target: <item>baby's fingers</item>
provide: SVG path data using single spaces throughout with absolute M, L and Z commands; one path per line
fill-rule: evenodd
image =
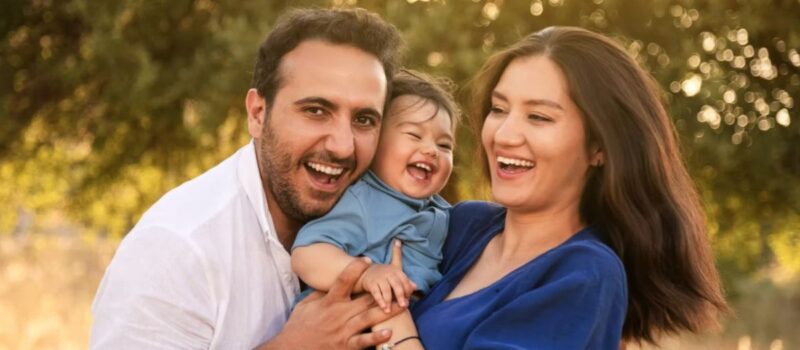
M 391 311 L 392 293 L 392 288 L 387 280 L 379 282 L 380 292 L 382 296 L 382 300 L 379 304 L 384 310 L 387 314 Z
M 369 291 L 373 298 L 377 303 L 381 309 L 386 309 L 386 304 L 383 297 L 379 284 L 375 283 L 376 284 L 371 284 L 369 287 Z
M 401 278 L 394 277 L 390 280 L 391 286 L 393 290 L 399 306 L 404 307 L 408 306 L 408 295 L 406 294 L 405 285 Z

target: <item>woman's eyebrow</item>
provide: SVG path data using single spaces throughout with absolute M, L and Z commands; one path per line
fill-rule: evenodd
M 560 104 L 552 100 L 548 99 L 526 99 L 523 103 L 527 105 L 531 105 L 535 106 L 540 105 L 546 106 L 558 109 L 563 111 L 564 109 Z M 492 96 L 499 99 L 503 101 L 508 101 L 507 97 L 501 93 L 497 91 L 493 91 Z

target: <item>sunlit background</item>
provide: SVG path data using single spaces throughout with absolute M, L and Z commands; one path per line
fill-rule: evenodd
M 287 6 L 332 5 L 365 7 L 381 14 L 402 31 L 408 43 L 407 66 L 449 77 L 464 88 L 489 54 L 536 30 L 552 25 L 576 25 L 609 35 L 622 44 L 658 80 L 681 139 L 685 159 L 702 194 L 709 219 L 708 225 L 729 300 L 736 311 L 721 333 L 664 338 L 663 349 L 800 349 L 800 112 L 800 0 L 616 1 L 612 0 L 284 1 L 178 0 L 3 0 L 0 20 L 0 349 L 59 349 L 86 348 L 91 321 L 90 304 L 102 274 L 119 241 L 147 207 L 169 189 L 211 167 L 248 141 L 243 105 L 257 46 Z M 455 175 L 445 194 L 450 200 L 483 198 L 472 134 L 460 130 Z M 462 93 L 459 100 L 466 105 L 468 94 Z

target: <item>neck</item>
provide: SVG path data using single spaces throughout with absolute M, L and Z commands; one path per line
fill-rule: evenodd
M 501 258 L 514 260 L 519 259 L 527 260 L 557 246 L 567 240 L 585 226 L 580 217 L 577 203 L 566 206 L 540 211 L 526 211 L 509 208 L 506 215 L 504 232 L 496 238 Z
M 274 197 L 264 181 L 264 190 L 267 200 L 267 209 L 272 219 L 273 224 L 276 230 L 276 234 L 280 242 L 288 252 L 290 251 L 296 237 L 297 233 L 304 223 L 293 219 L 286 215 L 276 202 Z
M 285 249 L 290 252 L 297 233 L 303 224 L 302 222 L 295 220 L 290 217 L 281 209 L 268 185 L 267 172 L 262 161 L 261 148 L 256 141 L 255 149 L 257 166 L 259 171 L 259 176 L 261 180 L 263 193 L 265 194 L 267 206 L 267 215 L 271 217 L 278 239 Z

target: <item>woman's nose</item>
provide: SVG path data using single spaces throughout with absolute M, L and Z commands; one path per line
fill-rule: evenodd
M 518 117 L 510 115 L 503 119 L 494 134 L 495 143 L 506 145 L 517 145 L 524 142 L 524 137 L 522 133 L 522 127 L 519 122 Z

